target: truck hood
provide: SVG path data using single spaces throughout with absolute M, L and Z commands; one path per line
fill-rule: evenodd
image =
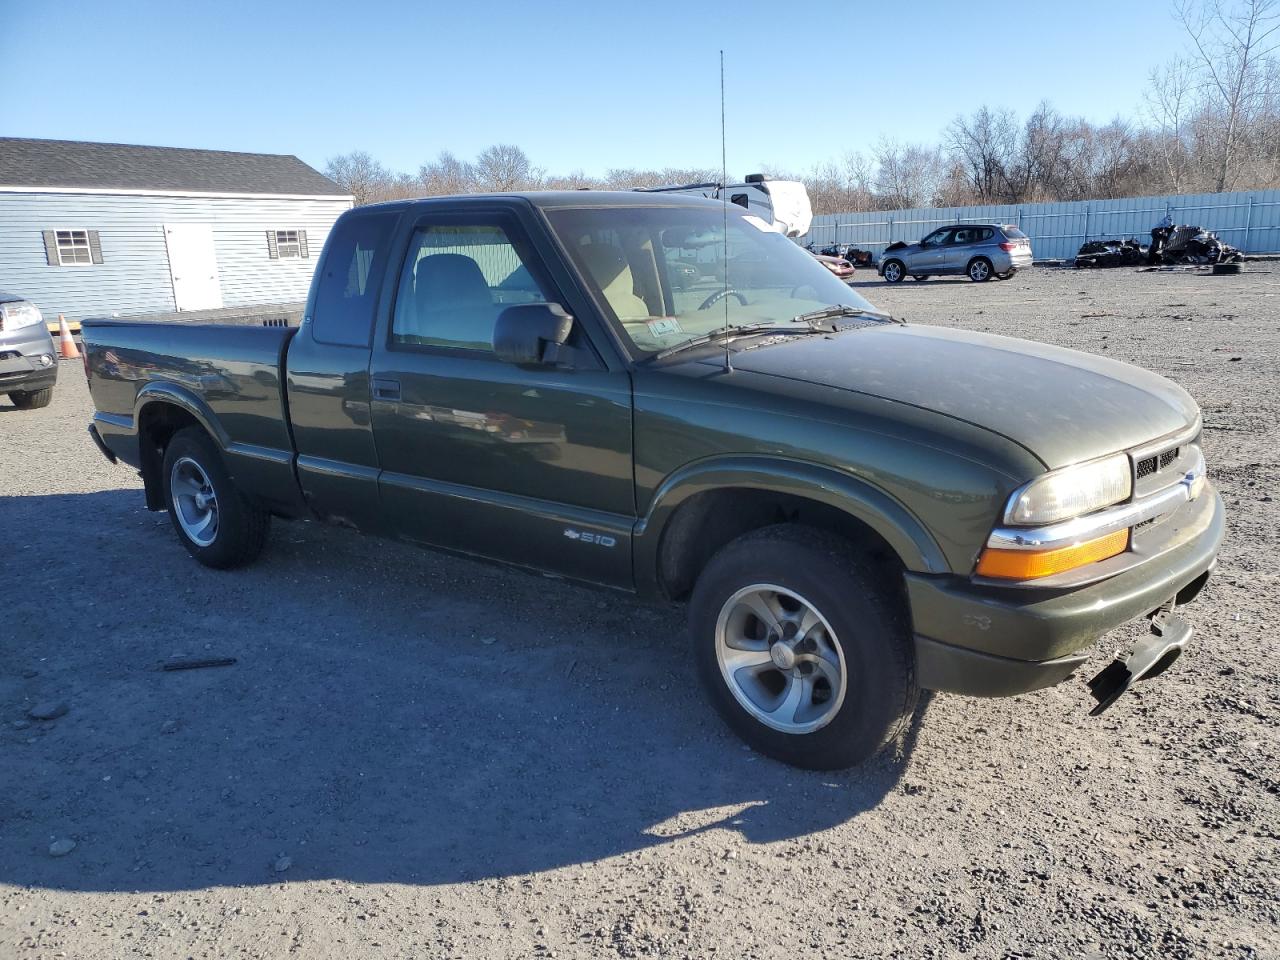
M 1086 353 L 1018 339 L 940 327 L 889 324 L 852 330 L 832 337 L 808 336 L 734 353 L 735 369 L 857 392 L 930 410 L 982 427 L 1022 445 L 1051 469 L 1133 447 L 1189 427 L 1200 414 L 1191 396 L 1171 381 L 1138 367 Z

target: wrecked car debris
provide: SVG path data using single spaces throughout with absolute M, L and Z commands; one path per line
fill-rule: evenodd
M 1088 268 L 1128 266 L 1144 263 L 1148 255 L 1148 248 L 1141 245 L 1133 238 L 1121 240 L 1108 240 L 1088 241 L 1081 246 L 1075 258 L 1076 269 Z
M 1199 226 L 1180 225 L 1167 228 L 1168 236 L 1154 251 L 1148 251 L 1148 262 L 1156 264 L 1212 264 L 1241 261 L 1242 255 L 1238 249 L 1224 242 L 1214 233 Z
M 1152 230 L 1152 243 L 1146 247 L 1134 238 L 1086 241 L 1080 248 L 1074 262 L 1076 268 L 1136 266 L 1144 263 L 1153 266 L 1196 265 L 1214 265 L 1240 262 L 1243 258 L 1240 250 L 1224 242 L 1215 233 L 1193 225 L 1160 225 Z

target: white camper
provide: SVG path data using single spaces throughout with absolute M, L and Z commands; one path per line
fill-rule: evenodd
M 804 184 L 797 181 L 772 180 L 761 174 L 747 175 L 745 182 L 734 184 L 707 183 L 665 187 L 650 188 L 645 192 L 662 192 L 685 193 L 717 199 L 726 198 L 730 202 L 742 207 L 772 226 L 779 232 L 790 238 L 798 238 L 808 233 L 812 219 L 812 207 Z

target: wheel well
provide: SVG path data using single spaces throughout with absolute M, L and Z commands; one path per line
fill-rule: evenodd
M 976 261 L 982 261 L 987 262 L 988 266 L 992 266 L 992 262 L 988 256 L 984 255 L 976 255 L 970 259 L 966 269 Z
M 731 541 L 752 530 L 781 523 L 794 523 L 830 531 L 844 537 L 880 563 L 901 585 L 902 560 L 890 545 L 866 523 L 833 506 L 799 496 L 752 489 L 723 489 L 696 494 L 678 508 L 663 530 L 658 557 L 660 587 L 670 600 L 686 599 L 701 572 L 716 552 Z
M 194 415 L 177 405 L 163 402 L 154 402 L 146 405 L 140 414 L 138 432 L 142 478 L 144 482 L 147 506 L 151 510 L 161 510 L 165 508 L 161 472 L 166 447 L 176 432 L 189 426 L 202 426 Z

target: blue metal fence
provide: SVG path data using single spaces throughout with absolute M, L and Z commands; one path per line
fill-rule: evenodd
M 1174 195 L 1065 202 L 877 211 L 816 216 L 803 242 L 821 247 L 833 244 L 850 245 L 878 253 L 894 241 L 916 241 L 940 225 L 959 222 L 995 222 L 1015 224 L 1029 236 L 1037 259 L 1071 259 L 1086 240 L 1133 237 L 1149 242 L 1151 228 L 1167 214 L 1180 224 L 1196 224 L 1217 233 L 1223 240 L 1249 253 L 1280 252 L 1280 191 L 1268 190 L 1214 194 Z

